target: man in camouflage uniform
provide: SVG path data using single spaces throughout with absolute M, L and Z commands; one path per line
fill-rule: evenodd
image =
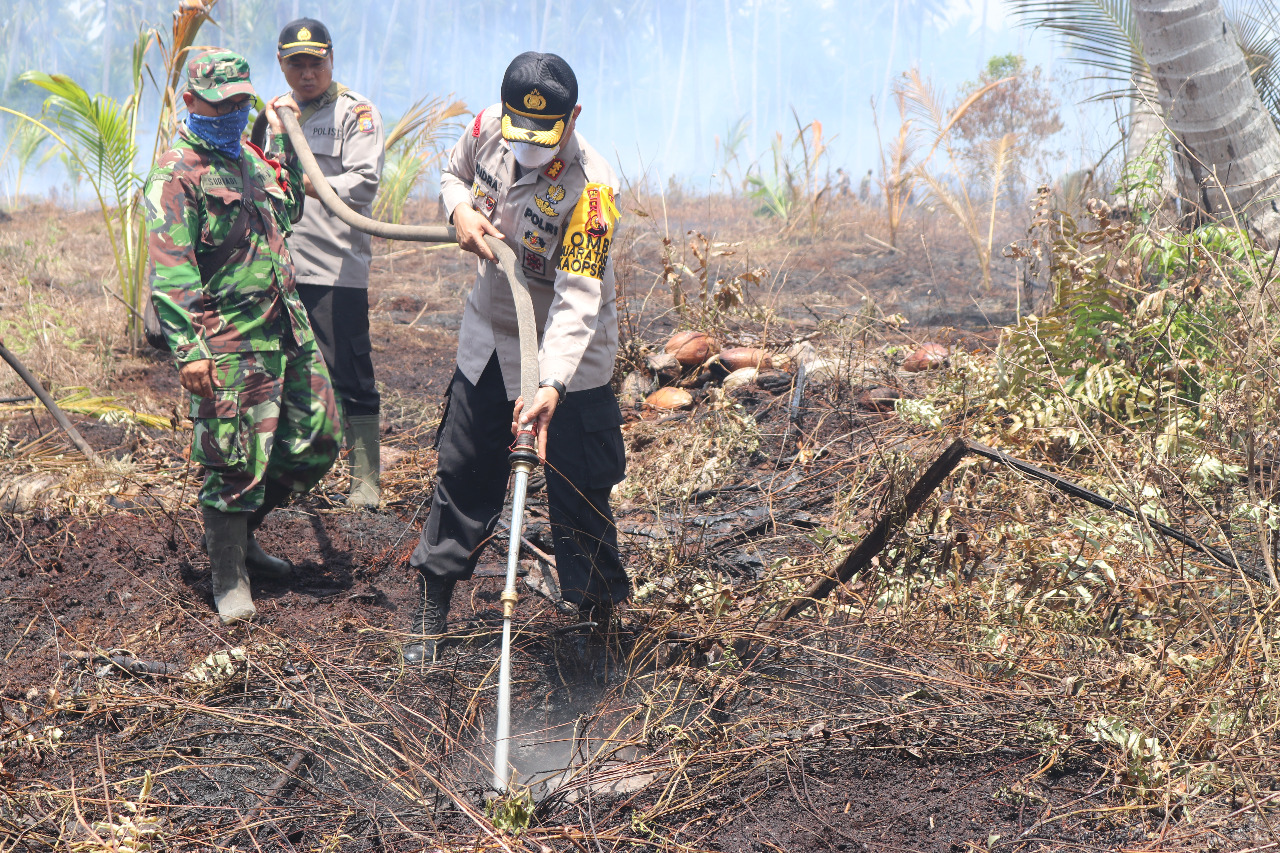
M 368 287 L 372 254 L 370 236 L 346 225 L 317 202 L 308 204 L 289 241 L 296 265 L 297 287 L 338 396 L 350 453 L 351 487 L 349 503 L 357 507 L 375 507 L 379 504 L 380 398 L 375 382 L 370 334 Z M 378 191 L 385 153 L 382 117 L 369 100 L 333 80 L 334 52 L 330 33 L 322 22 L 307 17 L 288 23 L 279 34 L 277 57 L 292 95 L 301 110 L 299 123 L 319 166 L 335 193 L 356 212 L 369 217 Z M 304 177 L 307 195 L 315 196 L 308 177 Z
M 607 629 L 615 606 L 630 595 L 630 582 L 622 565 L 609 500 L 611 487 L 623 479 L 625 462 L 619 405 L 610 385 L 619 341 L 611 248 L 619 215 L 614 201 L 618 180 L 605 159 L 576 133 L 578 86 L 572 68 L 557 55 L 531 52 L 516 56 L 503 77 L 500 103 L 483 109 L 453 148 L 441 177 L 442 197 L 462 247 L 482 258 L 464 310 L 455 372 L 438 441 L 438 477 L 430 513 L 409 563 L 419 571 L 418 606 L 409 631 L 419 636 L 402 650 L 410 663 L 435 659 L 455 583 L 471 576 L 484 543 L 494 530 L 510 472 L 507 448 L 518 422 L 536 425 L 540 455 L 545 459 L 549 513 L 560 587 L 565 599 L 578 605 L 581 616 Z M 508 284 L 483 238 L 488 234 L 505 241 L 516 253 L 529 285 L 539 333 L 539 387 L 533 400 L 518 399 L 521 368 L 516 310 Z
M 305 492 L 327 472 L 337 457 L 341 433 L 331 382 L 295 288 L 293 264 L 285 240 L 303 198 L 302 172 L 282 130 L 276 108 L 296 108 L 286 96 L 265 107 L 268 120 L 277 133 L 269 155 L 241 142 L 253 93 L 247 61 L 231 51 L 215 49 L 198 54 L 188 65 L 188 86 L 182 97 L 190 115 L 175 144 L 157 163 L 144 190 L 150 254 L 152 298 L 163 331 L 178 362 L 180 382 L 191 394 L 191 416 L 194 424 L 191 458 L 206 469 L 200 494 L 215 604 L 225 625 L 254 616 L 248 576 L 278 578 L 290 574 L 291 565 L 264 553 L 252 536 L 268 512 L 294 492 Z

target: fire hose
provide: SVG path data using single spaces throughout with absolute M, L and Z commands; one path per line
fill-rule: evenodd
M 499 679 L 493 774 L 493 785 L 497 792 L 504 793 L 510 781 L 509 764 L 512 618 L 517 600 L 516 579 L 524 510 L 529 475 L 538 463 L 535 431 L 529 427 L 519 431 L 509 457 L 514 477 L 508 557 L 505 588 L 501 596 L 504 617 Z M 285 131 L 316 194 L 326 211 L 353 229 L 390 240 L 442 243 L 457 242 L 456 230 L 450 226 L 406 225 L 379 221 L 356 213 L 334 191 L 321 171 L 301 129 L 296 112 L 286 109 L 278 111 Z M 485 235 L 486 242 L 509 283 L 517 316 L 520 348 L 520 392 L 526 404 L 531 405 L 537 391 L 539 380 L 535 315 L 527 283 L 519 268 L 514 251 L 497 238 Z M 257 137 L 261 131 L 256 123 L 254 132 Z

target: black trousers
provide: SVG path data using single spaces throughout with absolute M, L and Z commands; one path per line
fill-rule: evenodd
M 377 415 L 380 410 L 380 397 L 376 388 L 371 354 L 372 348 L 369 332 L 368 289 L 299 283 L 296 287 L 306 309 L 318 346 L 329 369 L 336 396 L 344 416 Z
M 619 406 L 610 386 L 570 392 L 557 408 L 549 428 L 546 471 L 547 493 L 558 578 L 564 598 L 573 603 L 626 600 L 631 585 L 622 566 L 617 545 L 617 531 L 608 501 L 611 487 L 622 479 L 626 468 Z M 409 563 L 427 576 L 447 581 L 470 578 L 483 546 L 495 527 L 502 510 L 510 473 L 509 452 L 513 403 L 508 400 L 496 353 L 475 385 L 456 369 L 438 439 L 438 477 L 430 512 Z

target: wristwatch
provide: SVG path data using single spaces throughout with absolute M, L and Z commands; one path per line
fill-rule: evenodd
M 566 392 L 566 386 L 561 382 L 555 379 L 548 378 L 543 380 L 539 383 L 539 388 L 546 387 L 554 388 L 558 395 L 558 402 L 563 402 Z

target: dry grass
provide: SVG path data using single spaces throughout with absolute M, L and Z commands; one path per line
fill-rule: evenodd
M 122 305 L 106 294 L 102 283 L 112 278 L 114 269 L 100 217 L 87 213 L 69 215 L 53 208 L 41 208 L 20 213 L 21 227 L 10 225 L 0 229 L 0 339 L 52 390 L 84 387 L 101 390 L 109 387 L 116 374 L 119 352 L 126 344 Z M 7 369 L 0 371 L 0 397 L 20 396 L 30 392 L 18 377 Z

